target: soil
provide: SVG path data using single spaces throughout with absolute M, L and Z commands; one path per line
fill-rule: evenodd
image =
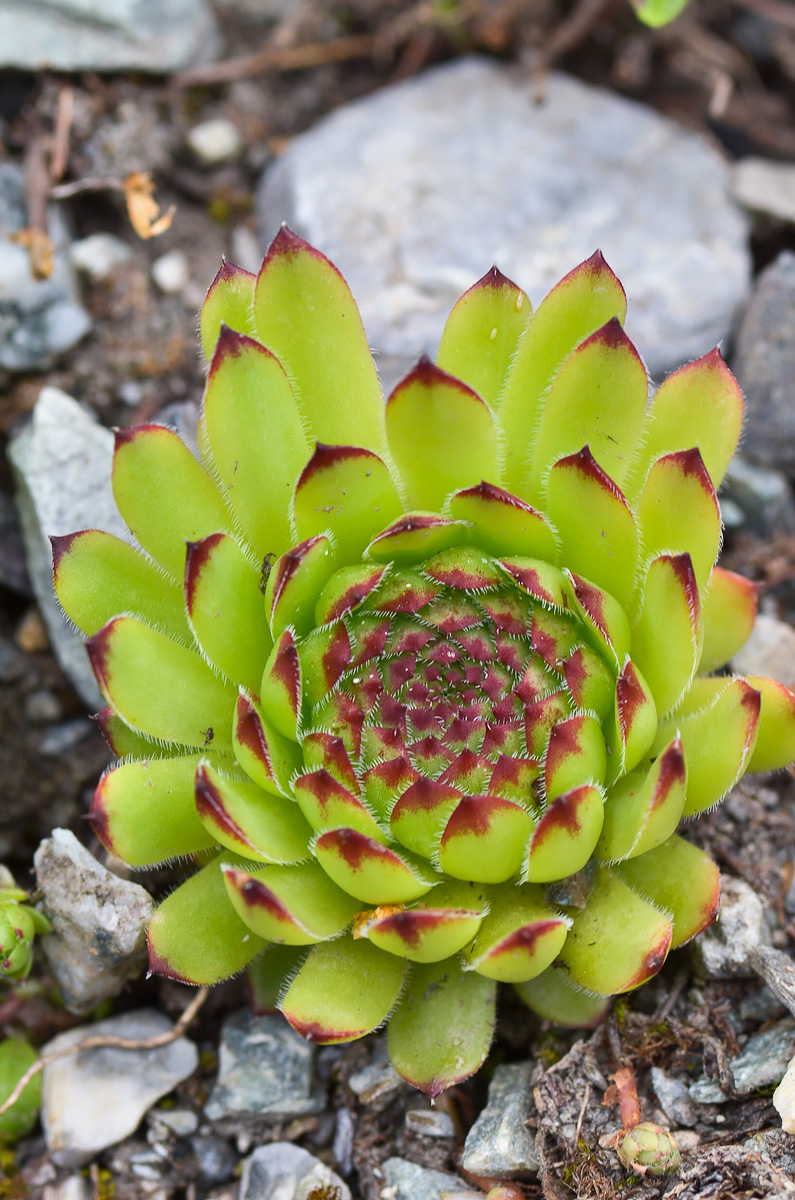
M 105 425 L 130 425 L 152 417 L 168 404 L 201 400 L 195 309 L 224 254 L 233 258 L 246 229 L 255 238 L 254 191 L 262 171 L 288 140 L 336 105 L 471 50 L 519 63 L 541 83 L 551 64 L 652 106 L 705 135 L 731 158 L 752 155 L 795 161 L 795 11 L 785 0 L 693 0 L 687 15 L 659 32 L 639 26 L 625 0 L 351 0 L 285 4 L 216 0 L 224 41 L 220 61 L 192 77 L 6 74 L 0 77 L 1 148 L 10 161 L 27 162 L 30 194 L 45 197 L 49 179 L 42 182 L 32 150 L 67 151 L 64 136 L 56 132 L 66 98 L 73 100 L 67 152 L 60 183 L 77 185 L 62 203 L 76 237 L 109 231 L 128 243 L 131 259 L 103 282 L 82 284 L 94 331 L 50 371 L 5 379 L 0 435 L 5 440 L 27 418 L 43 384 L 55 384 L 91 407 Z M 795 1161 L 795 1141 L 782 1134 L 768 1094 L 699 1109 L 696 1147 L 685 1154 L 679 1174 L 665 1181 L 626 1176 L 612 1150 L 600 1147 L 598 1138 L 620 1125 L 594 1079 L 608 1077 L 621 1064 L 633 1066 L 645 1119 L 658 1108 L 648 1085 L 653 1065 L 690 1082 L 704 1070 L 725 1080 L 725 1063 L 760 1020 L 737 1020 L 743 998 L 757 993 L 758 980 L 694 984 L 685 952 L 673 956 L 659 977 L 639 993 L 619 1001 L 606 1025 L 585 1040 L 533 1022 L 525 1010 L 506 1001 L 491 1062 L 535 1057 L 556 1071 L 538 1080 L 540 1179 L 520 1181 L 524 1196 L 666 1196 L 682 1200 L 699 1197 L 772 1196 L 789 1188 L 781 1164 Z M 53 659 L 29 589 L 11 499 L 9 467 L 0 464 L 0 853 L 23 885 L 28 879 L 33 850 L 55 824 L 72 828 L 92 850 L 98 851 L 83 817 L 97 776 L 109 758 L 103 741 Z M 460 1134 L 451 1143 L 403 1133 L 404 1110 L 420 1098 L 400 1099 L 379 1113 L 357 1103 L 345 1080 L 369 1051 L 358 1044 L 328 1053 L 329 1112 L 283 1125 L 256 1123 L 249 1144 L 291 1136 L 332 1163 L 333 1111 L 348 1105 L 356 1114 L 349 1178 L 354 1193 L 377 1200 L 380 1164 L 393 1152 L 440 1169 L 459 1169 L 463 1136 L 484 1104 L 487 1071 L 443 1100 Z M 766 781 L 762 793 L 743 790 L 691 831 L 725 870 L 741 876 L 766 898 L 774 944 L 791 951 L 795 943 L 795 923 L 782 904 L 793 875 L 794 785 L 787 775 Z M 769 544 L 745 532 L 728 540 L 723 562 L 754 577 L 782 616 L 795 609 L 795 540 L 784 536 Z M 121 192 L 90 181 L 121 181 L 133 170 L 150 171 L 163 210 L 175 204 L 172 228 L 150 242 L 135 237 L 126 216 Z M 217 990 L 192 1031 L 203 1049 L 202 1070 L 178 1091 L 177 1103 L 198 1107 L 212 1079 L 223 1013 L 244 996 L 239 981 Z M 51 1180 L 43 1140 L 39 1135 L 0 1155 L 0 1196 L 38 1196 Z M 186 150 L 186 134 L 197 121 L 228 116 L 245 136 L 239 160 L 210 170 L 200 167 Z M 70 1019 L 53 1003 L 44 985 L 19 1004 L 11 992 L 0 1005 L 0 1025 L 45 1040 Z M 207 1182 L 193 1153 L 175 1154 L 158 1185 L 163 1200 L 237 1196 L 237 1182 Z M 109 1151 L 88 1173 L 92 1193 L 136 1200 L 154 1190 L 137 1179 L 128 1161 L 143 1135 L 124 1147 Z M 191 267 L 188 295 L 164 295 L 152 281 L 153 261 L 171 250 L 183 250 Z M 783 248 L 795 250 L 795 227 L 757 220 L 752 237 L 758 271 Z M 155 1002 L 175 1016 L 186 1004 L 185 989 L 157 980 L 134 986 L 116 1007 Z M 775 1129 L 766 1142 L 768 1162 L 745 1144 L 757 1129 Z M 569 1142 L 561 1135 L 561 1113 L 575 1105 L 578 1136 Z M 231 1129 L 217 1131 L 234 1146 Z

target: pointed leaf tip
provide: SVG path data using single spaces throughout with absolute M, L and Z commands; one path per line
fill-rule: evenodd
M 246 278 L 252 280 L 256 277 L 250 272 L 228 260 L 225 256 L 222 256 L 221 264 L 208 290 L 210 291 L 218 284 L 226 283 L 232 280 Z

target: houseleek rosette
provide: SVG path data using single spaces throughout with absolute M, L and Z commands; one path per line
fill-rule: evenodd
M 9 870 L 0 864 L 0 980 L 17 981 L 25 978 L 29 974 L 33 959 L 33 946 L 36 935 L 48 933 L 51 927 L 46 917 L 34 908 L 24 903 L 29 895 L 22 889 L 17 888 Z
M 714 862 L 676 832 L 679 822 L 715 805 L 747 770 L 777 769 L 795 757 L 795 697 L 773 680 L 715 674 L 748 638 L 755 616 L 755 589 L 742 578 L 714 566 L 722 535 L 716 493 L 742 429 L 742 395 L 717 350 L 668 377 L 647 408 L 647 372 L 622 327 L 626 304 L 622 286 L 598 253 L 562 279 L 533 315 L 525 293 L 494 269 L 458 300 L 447 322 L 436 365 L 424 358 L 384 401 L 357 309 L 343 278 L 322 255 L 283 228 L 256 276 L 224 263 L 204 303 L 200 327 L 209 369 L 199 427 L 200 462 L 170 429 L 151 424 L 118 432 L 113 473 L 114 497 L 141 550 L 96 530 L 53 539 L 56 590 L 67 615 L 88 635 L 88 653 L 108 705 L 100 720 L 119 762 L 101 779 L 91 811 L 92 826 L 109 849 L 136 867 L 186 857 L 198 868 L 159 908 L 148 929 L 151 971 L 199 985 L 223 979 L 254 961 L 292 1027 L 320 1043 L 353 1040 L 389 1020 L 390 1055 L 401 1074 L 432 1095 L 477 1069 L 491 1044 L 497 981 L 508 982 L 539 1013 L 570 1024 L 598 1019 L 610 995 L 636 988 L 716 915 L 720 883 Z

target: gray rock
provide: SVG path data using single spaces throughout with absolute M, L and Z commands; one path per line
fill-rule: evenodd
M 790 687 L 795 686 L 795 629 L 785 622 L 763 613 L 758 615 L 750 638 L 732 660 L 733 669 L 744 675 L 765 675 L 773 677 Z
M 260 1147 L 244 1161 L 238 1200 L 306 1200 L 312 1190 L 324 1186 L 339 1189 L 339 1200 L 351 1200 L 350 1190 L 340 1177 L 306 1150 L 287 1142 L 276 1142 Z
M 795 503 L 789 483 L 783 474 L 770 468 L 760 467 L 748 462 L 740 456 L 735 456 L 728 469 L 720 500 L 722 514 L 727 524 L 732 524 L 732 505 L 739 509 L 741 516 L 739 523 L 734 517 L 734 526 L 747 525 L 762 535 L 777 531 L 791 532 L 795 527 Z
M 92 1189 L 88 1179 L 80 1175 L 72 1175 L 67 1177 L 59 1183 L 45 1186 L 42 1193 L 42 1200 L 91 1200 Z
M 396 1092 L 407 1085 L 394 1069 L 385 1047 L 379 1045 L 370 1064 L 351 1075 L 348 1082 L 351 1089 L 363 1103 L 378 1110 L 386 1106 L 391 1100 Z
M 176 1109 L 158 1108 L 148 1113 L 147 1122 L 149 1127 L 155 1135 L 160 1135 L 164 1130 L 178 1137 L 186 1137 L 196 1132 L 199 1124 L 199 1119 L 196 1113 L 188 1109 Z
M 70 260 L 74 268 L 87 276 L 93 281 L 100 281 L 109 278 L 117 268 L 129 261 L 132 253 L 130 247 L 118 237 L 108 233 L 98 232 L 72 244 L 70 251 Z
M 439 1200 L 440 1193 L 460 1191 L 463 1185 L 458 1177 L 447 1173 L 423 1167 L 413 1162 L 397 1157 L 391 1157 L 384 1162 L 382 1166 L 385 1184 L 381 1191 L 381 1196 L 390 1200 Z
M 226 1182 L 233 1177 L 238 1163 L 238 1156 L 234 1149 L 222 1138 L 212 1135 L 191 1137 L 191 1145 L 197 1164 L 201 1181 L 205 1186 L 212 1186 Z
M 781 1080 L 773 1095 L 773 1104 L 780 1116 L 783 1130 L 788 1134 L 795 1135 L 795 1057 L 789 1062 L 785 1075 Z
M 781 1129 L 769 1128 L 755 1133 L 742 1144 L 742 1151 L 749 1155 L 758 1155 L 764 1163 L 772 1163 L 789 1177 L 787 1185 L 780 1193 L 770 1197 L 770 1200 L 791 1200 L 793 1193 L 791 1180 L 795 1177 L 795 1141 Z
M 4 164 L 0 166 L 0 367 L 16 372 L 47 369 L 58 356 L 76 344 L 92 327 L 89 316 L 79 303 L 73 274 L 68 255 L 69 239 L 67 228 L 57 208 L 51 207 L 48 218 L 48 232 L 54 251 L 53 271 L 48 279 L 34 280 L 31 270 L 30 257 L 26 248 L 11 241 L 9 237 L 28 226 L 23 172 L 16 165 Z M 2 36 L 3 10 L 0 8 L 0 48 L 6 45 Z
M 77 1168 L 90 1161 L 95 1155 L 132 1134 L 150 1107 L 194 1072 L 199 1058 L 195 1044 L 182 1037 L 164 1046 L 143 1050 L 105 1047 L 84 1050 L 50 1063 L 43 1071 L 42 1102 L 42 1122 L 48 1147 L 56 1165 Z M 43 1047 L 42 1056 L 79 1044 L 89 1036 L 102 1035 L 134 1039 L 148 1039 L 171 1032 L 173 1023 L 162 1013 L 144 1009 L 65 1032 Z
M 497 1065 L 488 1092 L 488 1102 L 467 1135 L 462 1158 L 462 1167 L 474 1175 L 511 1179 L 537 1172 L 538 1164 L 535 1155 L 534 1139 L 527 1126 L 527 1122 L 534 1108 L 531 1084 L 532 1063 Z
M 11 441 L 9 456 L 15 476 L 17 504 L 33 589 L 43 616 L 55 657 L 87 705 L 95 709 L 104 705 L 88 661 L 81 636 L 66 622 L 53 592 L 50 535 L 65 535 L 84 528 L 99 528 L 130 541 L 130 536 L 114 504 L 111 486 L 112 457 L 114 440 L 111 432 L 99 425 L 88 410 L 57 388 L 46 387 L 40 392 L 30 423 Z
M 698 1123 L 698 1112 L 690 1096 L 687 1085 L 679 1078 L 658 1067 L 651 1067 L 651 1083 L 656 1097 L 665 1115 L 674 1128 L 691 1128 Z
M 745 395 L 746 416 L 743 450 L 745 458 L 763 465 L 779 469 L 790 475 L 795 474 L 795 408 L 792 404 L 792 380 L 795 375 L 795 321 L 791 318 L 795 305 L 795 253 L 784 251 L 759 276 L 739 330 L 732 365 Z
M 756 1090 L 780 1082 L 790 1060 L 795 1054 L 795 1020 L 788 1016 L 750 1038 L 740 1054 L 730 1061 L 736 1090 L 741 1095 L 747 1095 Z M 707 1104 L 722 1104 L 728 1099 L 716 1081 L 704 1078 L 693 1084 L 689 1090 L 690 1098 L 698 1103 Z
M 418 1134 L 423 1137 L 440 1138 L 451 1138 L 455 1136 L 455 1128 L 452 1119 L 448 1113 L 432 1109 L 410 1109 L 405 1116 L 405 1128 L 408 1133 Z
M 342 107 L 294 140 L 265 177 L 258 198 L 263 237 L 269 241 L 283 221 L 331 257 L 347 279 L 361 307 L 365 328 L 388 373 L 412 364 L 421 352 L 434 353 L 451 303 L 495 262 L 537 302 L 561 276 L 600 247 L 632 299 L 627 326 L 654 375 L 708 351 L 730 331 L 734 312 L 746 296 L 750 275 L 746 217 L 728 197 L 728 169 L 722 158 L 702 140 L 645 107 L 560 74 L 548 77 L 545 104 L 535 104 L 531 80 L 499 63 L 466 57 Z M 661 220 L 660 197 L 665 196 L 665 216 Z
M 735 164 L 731 177 L 731 191 L 738 203 L 753 212 L 795 225 L 795 165 L 750 156 Z
M 212 58 L 218 46 L 217 29 L 208 0 L 3 0 L 0 10 L 0 67 L 34 70 L 78 71 L 83 70 L 111 71 L 138 70 L 154 73 L 168 73 Z
M 322 1100 L 313 1090 L 313 1046 L 298 1035 L 279 1015 L 253 1016 L 248 1009 L 231 1015 L 224 1023 L 219 1054 L 219 1075 L 205 1108 L 205 1115 L 212 1120 L 239 1114 L 293 1115 L 315 1113 L 323 1108 Z
M 769 945 L 770 937 L 765 920 L 763 901 L 751 887 L 741 879 L 723 875 L 721 879 L 721 901 L 719 919 L 693 942 L 691 953 L 696 970 L 707 979 L 719 979 L 753 976 L 756 972 L 755 953 L 760 945 Z
M 146 964 L 145 927 L 154 910 L 153 900 L 141 886 L 117 877 L 100 865 L 68 830 L 56 829 L 51 837 L 42 842 L 34 857 L 42 909 L 52 923 L 53 931 L 41 939 L 41 948 L 58 983 L 67 1009 L 80 1014 L 89 1012 L 102 1001 L 118 994 L 128 980 L 142 973 Z

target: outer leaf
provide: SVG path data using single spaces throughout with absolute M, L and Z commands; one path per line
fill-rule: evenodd
M 234 690 L 217 678 L 197 654 L 131 617 L 117 617 L 110 621 L 87 642 L 89 658 L 103 694 L 126 723 L 145 734 L 190 747 L 229 747 L 231 738 L 231 721 L 235 698 Z
M 105 773 L 97 786 L 89 816 L 92 828 L 104 845 L 115 855 L 132 866 L 147 866 L 174 858 L 196 854 L 215 844 L 215 837 L 205 829 L 196 810 L 194 795 L 194 779 L 201 755 L 191 755 L 178 758 L 146 758 L 125 763 Z
M 600 790 L 591 784 L 582 784 L 556 797 L 546 808 L 539 821 L 529 845 L 524 876 L 527 880 L 538 883 L 552 882 L 576 873 L 584 867 L 592 855 L 601 831 L 604 814 L 604 799 Z
M 178 639 L 189 641 L 191 637 L 186 618 L 182 588 L 170 579 L 149 559 L 131 546 L 110 534 L 97 530 L 88 530 L 63 537 L 52 537 L 54 580 L 55 590 L 67 616 L 88 636 L 93 635 L 112 617 L 124 612 L 142 617 Z
M 631 637 L 629 625 L 624 609 L 612 595 L 569 571 L 565 571 L 570 586 L 567 590 L 570 605 L 580 616 L 590 635 L 589 640 L 602 657 L 615 665 L 616 670 L 620 670 L 624 665 L 631 646 Z
M 698 447 L 716 492 L 737 446 L 742 426 L 743 402 L 739 386 L 723 360 L 720 351 L 716 349 L 703 357 L 681 368 L 668 377 L 657 391 L 647 413 L 641 449 L 632 470 L 632 484 L 626 489 L 631 498 L 640 492 L 650 465 L 662 455 Z
M 545 794 L 548 804 L 584 781 L 600 784 L 604 781 L 606 770 L 606 747 L 600 724 L 594 717 L 586 714 L 573 716 L 554 725 L 551 730 L 544 766 Z
M 299 776 L 294 785 L 295 794 L 298 805 L 312 828 L 320 832 L 334 828 L 354 829 L 365 836 L 379 842 L 386 842 L 385 837 L 371 813 L 358 797 L 335 780 L 327 770 L 321 770 Z
M 542 501 L 549 470 L 558 459 L 576 453 L 585 445 L 589 446 L 595 461 L 619 487 L 627 473 L 645 415 L 648 390 L 645 368 L 635 348 L 624 332 L 617 316 L 585 340 L 562 364 L 547 394 L 529 468 L 523 481 L 521 494 L 534 501 Z
M 654 28 L 662 26 L 671 22 L 687 7 L 689 0 L 633 0 L 633 5 L 639 19 L 645 24 Z
M 354 937 L 366 937 L 375 945 L 386 951 L 417 962 L 437 962 L 459 952 L 477 933 L 488 905 L 485 890 L 469 884 L 449 881 L 437 886 L 430 895 L 429 901 L 420 903 L 410 908 L 378 908 L 361 916 L 354 930 Z
M 202 420 L 213 463 L 242 530 L 260 559 L 267 554 L 281 555 L 293 541 L 288 515 L 294 485 L 310 454 L 310 447 L 288 378 L 280 362 L 257 341 L 223 327 L 213 356 L 203 399 Z
M 750 760 L 746 769 L 750 772 L 775 770 L 787 766 L 795 760 L 795 697 L 790 689 L 776 681 L 765 677 L 751 676 L 745 681 L 761 694 L 761 704 L 758 734 Z
M 42 1075 L 40 1072 L 30 1080 L 20 1096 L 10 1108 L 0 1116 L 0 1141 L 12 1142 L 27 1135 L 35 1127 L 40 1107 L 42 1090 Z M 0 1041 L 0 1104 L 6 1101 L 27 1071 L 36 1061 L 38 1056 L 32 1045 L 22 1037 L 10 1037 Z
M 625 881 L 655 904 L 671 913 L 673 922 L 672 948 L 677 948 L 708 926 L 717 917 L 720 898 L 720 878 L 717 866 L 707 854 L 678 836 L 674 836 L 661 846 L 619 865 L 616 870 Z
M 225 777 L 204 760 L 197 769 L 195 783 L 196 808 L 203 824 L 218 843 L 251 860 L 282 865 L 302 862 L 309 857 L 308 845 L 312 831 L 292 801 L 266 792 L 255 784 Z
M 382 460 L 371 451 L 351 446 L 328 446 L 318 442 L 314 453 L 299 478 L 293 498 L 293 510 L 298 538 L 303 540 L 331 530 L 334 540 L 337 560 L 341 563 L 358 563 L 367 543 L 402 513 L 402 506 L 393 480 Z
M 282 736 L 294 742 L 299 741 L 298 732 L 300 723 L 303 692 L 303 674 L 301 662 L 292 632 L 288 628 L 278 638 L 267 661 L 258 690 L 261 710 Z
M 469 525 L 468 539 L 494 556 L 519 555 L 551 562 L 557 561 L 557 544 L 555 534 L 545 517 L 524 501 L 491 483 L 482 482 L 475 486 L 456 493 L 450 500 L 450 512 L 452 517 Z
M 611 1004 L 612 997 L 598 996 L 573 985 L 565 971 L 557 965 L 553 965 L 535 979 L 515 985 L 517 993 L 526 1004 L 541 1017 L 558 1025 L 575 1028 L 593 1028 L 600 1024 Z
M 499 477 L 496 430 L 491 411 L 479 396 L 463 383 L 435 367 L 427 358 L 423 358 L 410 374 L 394 389 L 387 402 L 386 425 L 389 447 L 403 483 L 408 507 L 441 512 L 447 497 L 453 492 L 485 480 L 495 483 Z
M 675 556 L 663 555 L 653 561 L 649 568 L 642 591 L 639 616 L 632 633 L 632 657 L 650 688 L 659 713 L 664 714 L 676 705 L 692 679 L 699 662 L 701 649 L 700 605 L 697 584 L 689 554 Z
M 307 1039 L 325 1044 L 354 1040 L 377 1028 L 387 1019 L 401 992 L 407 968 L 406 961 L 379 950 L 364 939 L 355 941 L 349 936 L 314 947 L 281 1001 L 280 1008 L 290 1024 Z
M 235 682 L 250 690 L 257 690 L 272 643 L 261 592 L 259 574 L 232 537 L 219 533 L 187 546 L 185 578 L 185 599 L 191 627 L 198 643 L 211 665 Z
M 473 973 L 463 974 L 456 958 L 450 958 L 441 963 L 415 966 L 405 993 L 389 1024 L 388 1041 L 390 1056 L 397 1072 L 432 1098 L 473 1074 L 484 1061 L 490 1047 L 494 1027 L 496 983 Z
M 383 400 L 375 367 L 356 305 L 344 279 L 327 258 L 283 226 L 272 242 L 257 279 L 254 303 L 254 319 L 259 339 L 279 358 L 291 381 L 300 412 L 313 438 L 331 445 L 347 443 L 352 428 L 356 430 L 357 443 L 380 454 L 384 449 L 384 423 Z
M 569 921 L 546 903 L 542 888 L 531 885 L 508 885 L 499 889 L 494 897 L 492 910 L 484 919 L 472 946 L 464 954 L 469 967 L 488 978 L 514 983 L 533 978 L 546 969 L 557 956 L 565 942 Z
M 572 926 L 559 960 L 575 983 L 594 992 L 607 995 L 630 991 L 657 973 L 663 965 L 671 944 L 672 924 L 666 915 L 642 899 L 611 869 L 600 867 L 597 871 L 585 907 L 574 913 Z
M 200 332 L 205 359 L 210 363 L 222 328 L 226 326 L 241 333 L 253 333 L 252 313 L 256 276 L 224 259 L 206 295 L 200 314 Z
M 598 252 L 572 271 L 553 288 L 536 311 L 522 340 L 511 370 L 500 407 L 499 420 L 504 434 L 505 464 L 502 480 L 510 490 L 521 494 L 521 485 L 533 447 L 533 442 L 548 387 L 564 360 L 583 340 L 615 317 L 623 322 L 626 311 L 626 297 L 620 283 Z
M 333 884 L 317 864 L 311 861 L 300 866 L 271 865 L 246 869 L 231 865 L 222 868 L 229 899 L 243 922 L 261 937 L 276 943 L 290 945 L 308 945 L 336 937 L 350 925 L 359 906 L 355 900 Z
M 228 899 L 221 870 L 221 862 L 238 861 L 235 855 L 225 852 L 186 881 L 161 904 L 148 926 L 149 971 L 182 982 L 204 986 L 216 983 L 238 972 L 262 950 L 265 943 L 239 919 Z M 201 913 L 201 922 L 195 919 Z
M 494 408 L 501 398 L 510 365 L 532 314 L 532 308 L 526 295 L 517 285 L 503 275 L 495 266 L 464 294 L 455 304 L 447 320 L 439 348 L 437 363 L 442 370 L 462 380 Z
M 704 623 L 704 642 L 699 669 L 703 673 L 708 673 L 724 666 L 745 643 L 752 632 L 757 610 L 757 588 L 753 582 L 739 575 L 719 567 L 714 567 L 709 585 L 702 600 L 702 607 Z
M 113 493 L 122 517 L 142 547 L 176 579 L 181 581 L 184 575 L 186 542 L 195 542 L 214 532 L 231 532 L 230 517 L 220 491 L 175 432 L 163 426 L 142 425 L 134 428 L 117 431 L 112 475 Z
M 626 607 L 634 589 L 638 555 L 638 536 L 633 516 L 621 491 L 600 467 L 586 445 L 579 453 L 560 460 L 551 469 L 548 480 L 548 510 L 561 542 L 561 559 L 569 569 L 609 593 Z
M 642 855 L 668 839 L 676 829 L 684 809 L 687 781 L 687 770 L 681 740 L 676 737 L 662 752 L 650 768 L 635 771 L 619 781 L 609 792 L 606 800 L 604 826 L 595 851 L 596 857 L 603 861 L 612 862 Z
M 436 880 L 427 865 L 417 861 L 416 866 L 407 853 L 399 854 L 377 841 L 351 829 L 336 829 L 323 834 L 318 838 L 314 848 L 318 861 L 330 878 L 349 894 L 368 904 L 402 904 L 418 899 L 429 891 Z
M 689 552 L 699 589 L 704 588 L 720 549 L 721 535 L 720 511 L 714 489 L 698 449 L 666 454 L 653 464 L 647 476 L 637 507 L 637 515 L 644 554 L 651 558 L 663 553 Z

